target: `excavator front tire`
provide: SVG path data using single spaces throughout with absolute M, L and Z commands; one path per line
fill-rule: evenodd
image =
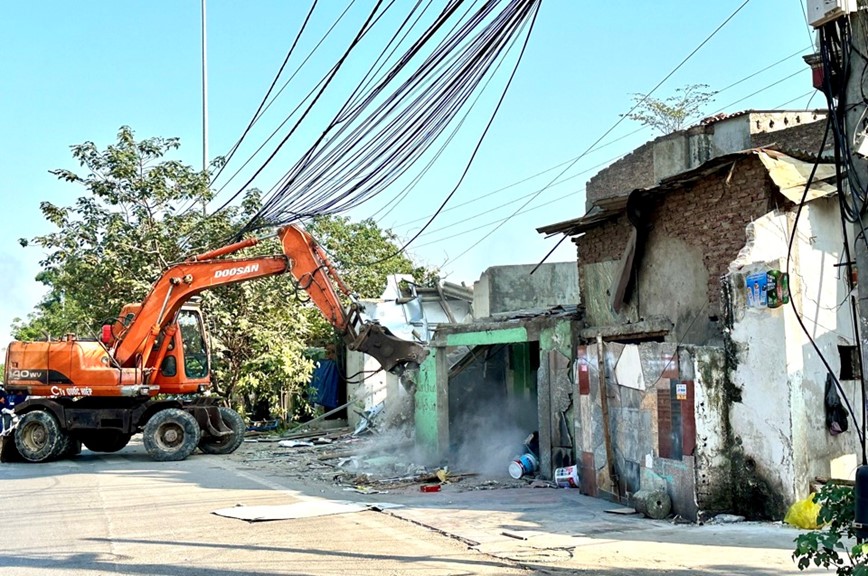
M 220 437 L 213 437 L 206 436 L 201 439 L 199 443 L 199 448 L 205 453 L 210 454 L 223 455 L 232 453 L 240 446 L 244 439 L 244 435 L 246 431 L 246 425 L 243 419 L 238 413 L 231 409 L 226 407 L 219 407 L 219 411 L 223 424 L 232 430 L 231 434 Z
M 24 413 L 20 418 L 14 434 L 16 447 L 20 455 L 27 461 L 36 463 L 45 461 L 59 455 L 60 451 L 66 447 L 65 443 L 66 433 L 61 429 L 58 421 L 51 413 L 41 410 Z
M 81 441 L 76 437 L 66 431 L 62 431 L 61 439 L 56 448 L 55 459 L 61 459 L 70 458 L 81 453 Z
M 201 432 L 196 419 L 190 414 L 181 409 L 173 408 L 168 408 L 155 413 L 144 426 L 143 433 L 143 444 L 150 457 L 157 461 L 180 461 L 188 457 L 196 448 L 200 440 Z

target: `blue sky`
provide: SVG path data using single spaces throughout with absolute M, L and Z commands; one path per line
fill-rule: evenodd
M 532 203 L 486 238 L 492 230 L 564 169 L 549 170 L 581 154 L 632 106 L 631 94 L 649 91 L 741 5 L 743 0 L 701 2 L 670 0 L 594 3 L 572 0 L 544 0 L 519 71 L 467 177 L 445 210 L 409 249 L 416 261 L 443 268 L 447 281 L 472 283 L 490 265 L 537 263 L 555 244 L 534 232 L 539 226 L 579 216 L 584 212 L 584 184 L 599 168 L 656 135 L 630 120 L 624 121 L 602 142 L 605 146 L 574 163 L 557 184 L 539 192 Z M 21 249 L 16 240 L 52 230 L 39 213 L 40 200 L 69 206 L 82 190 L 57 180 L 47 172 L 59 167 L 74 168 L 68 146 L 89 140 L 101 147 L 112 142 L 120 125 L 130 125 L 139 137 L 178 136 L 183 144 L 176 157 L 197 166 L 201 164 L 200 2 L 196 0 L 151 0 L 147 2 L 8 2 L 0 10 L 0 192 L 5 204 L 0 232 L 0 335 L 7 334 L 12 317 L 27 315 L 42 292 L 34 280 L 41 254 L 37 248 Z M 721 92 L 706 110 L 707 114 L 753 109 L 824 107 L 820 94 L 811 99 L 810 72 L 799 56 L 812 42 L 799 1 L 752 0 L 654 94 L 664 98 L 685 84 L 704 83 Z M 302 0 L 208 1 L 209 151 L 212 157 L 226 152 L 243 130 L 277 70 L 311 3 Z M 478 106 L 480 112 L 453 141 L 444 165 L 387 215 L 381 207 L 391 197 L 386 193 L 349 214 L 356 219 L 376 215 L 381 225 L 406 238 L 418 229 L 452 187 L 477 141 L 504 78 L 502 73 Z M 357 0 L 327 45 L 311 61 L 302 78 L 322 77 L 370 9 L 373 0 Z M 312 140 L 318 118 L 314 114 L 310 127 L 304 128 L 255 184 L 268 190 Z M 323 34 L 345 3 L 320 2 L 297 52 L 303 55 Z M 273 104 L 249 139 L 258 145 L 301 98 L 289 89 Z M 573 246 L 565 241 L 550 260 L 574 260 Z M 361 69 L 370 53 L 363 48 L 346 69 Z M 390 23 L 386 19 L 377 33 L 384 36 Z M 761 74 L 751 75 L 786 58 Z

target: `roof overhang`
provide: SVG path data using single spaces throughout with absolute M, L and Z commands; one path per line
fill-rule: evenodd
M 836 193 L 836 167 L 831 159 L 821 159 L 814 162 L 804 161 L 768 148 L 755 148 L 716 157 L 696 168 L 662 180 L 656 187 L 635 189 L 627 194 L 595 201 L 589 211 L 581 217 L 536 228 L 539 233 L 547 235 L 563 234 L 569 236 L 574 236 L 599 226 L 617 217 L 626 212 L 629 198 L 639 195 L 647 196 L 668 192 L 722 170 L 727 167 L 733 167 L 738 160 L 755 155 L 761 160 L 771 178 L 782 194 L 793 203 L 798 204 Z M 816 171 L 806 194 L 806 187 L 812 170 Z

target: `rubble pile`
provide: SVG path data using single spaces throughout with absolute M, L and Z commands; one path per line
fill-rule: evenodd
M 448 485 L 450 490 L 458 491 L 550 486 L 547 482 L 537 480 L 532 476 L 510 477 L 505 462 L 503 475 L 499 477 L 483 476 L 472 470 L 453 470 L 449 466 L 427 467 L 414 461 L 412 439 L 396 431 L 386 434 L 355 435 L 349 427 L 330 430 L 306 430 L 284 435 L 259 433 L 248 436 L 242 446 L 232 457 L 276 476 L 291 478 L 306 484 L 330 484 L 350 491 L 368 494 L 408 491 L 439 491 L 440 487 Z

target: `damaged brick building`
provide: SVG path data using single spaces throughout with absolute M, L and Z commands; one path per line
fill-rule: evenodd
M 855 466 L 856 435 L 831 428 L 826 417 L 828 398 L 826 361 L 851 398 L 856 385 L 849 363 L 855 343 L 842 264 L 844 239 L 834 190 L 834 165 L 830 159 L 816 158 L 825 127 L 822 112 L 748 112 L 712 118 L 693 128 L 651 141 L 595 176 L 587 186 L 587 211 L 582 217 L 542 227 L 539 233 L 570 235 L 577 246 L 580 293 L 586 316 L 572 358 L 578 403 L 574 416 L 577 460 L 581 465 L 582 488 L 586 493 L 623 499 L 641 489 L 666 487 L 676 513 L 694 520 L 701 511 L 735 511 L 755 517 L 781 518 L 788 504 L 807 494 L 814 477 L 847 476 Z M 772 283 L 789 278 L 789 294 L 778 300 Z M 806 182 L 817 161 L 816 177 L 806 192 Z

